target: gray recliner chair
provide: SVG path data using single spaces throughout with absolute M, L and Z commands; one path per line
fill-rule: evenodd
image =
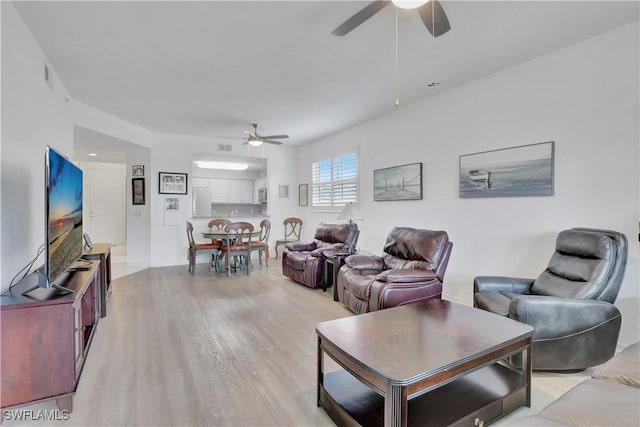
M 545 271 L 536 279 L 528 279 L 504 277 L 476 277 L 474 281 L 474 306 L 533 326 L 532 362 L 534 370 L 578 371 L 604 363 L 614 356 L 621 325 L 621 314 L 613 304 L 621 286 L 627 259 L 627 238 L 622 234 L 614 231 L 583 228 L 573 228 L 559 233 L 556 242 L 556 249 Z M 520 356 L 508 360 L 515 366 L 521 366 Z

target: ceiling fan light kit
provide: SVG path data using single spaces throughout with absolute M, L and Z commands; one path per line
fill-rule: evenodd
M 423 23 L 428 30 L 434 37 L 438 37 L 448 32 L 451 28 L 446 14 L 438 0 L 420 1 L 414 1 L 392 0 L 393 4 L 400 8 L 411 9 L 416 9 Z M 344 36 L 372 17 L 389 4 L 392 4 L 387 0 L 377 0 L 370 3 L 333 30 L 331 34 L 338 36 Z
M 262 146 L 263 141 L 261 140 L 262 139 L 249 137 L 247 141 L 249 145 L 256 147 Z
M 425 1 L 417 0 L 392 0 L 393 3 L 398 7 L 404 9 L 414 9 L 419 7 L 423 5 L 429 1 L 430 0 L 423 0 Z

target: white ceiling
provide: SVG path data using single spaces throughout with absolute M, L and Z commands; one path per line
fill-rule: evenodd
M 369 2 L 324 1 L 94 2 L 20 2 L 15 5 L 73 99 L 153 131 L 206 136 L 238 136 L 238 145 L 251 122 L 259 122 L 261 134 L 290 134 L 289 144 L 302 144 L 393 110 L 397 83 L 401 107 L 639 19 L 638 1 L 567 1 L 441 1 L 450 20 L 452 30 L 434 41 L 415 11 L 399 10 L 399 70 L 395 72 L 395 8 L 391 4 L 345 37 L 332 36 L 329 32 Z M 433 80 L 441 83 L 435 88 L 426 87 Z

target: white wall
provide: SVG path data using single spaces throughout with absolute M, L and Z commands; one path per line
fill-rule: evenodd
M 45 222 L 44 203 L 44 154 L 46 145 L 51 145 L 67 156 L 73 156 L 73 125 L 70 115 L 67 92 L 54 72 L 53 91 L 45 82 L 43 68 L 48 61 L 28 30 L 12 3 L 2 1 L 2 24 L 1 28 L 2 72 L 1 82 L 2 92 L 1 161 L 2 215 L 0 228 L 2 232 L 1 289 L 6 289 L 14 275 L 34 257 L 39 246 L 44 243 Z M 43 261 L 42 256 L 34 266 L 40 265 Z
M 628 269 L 617 303 L 623 313 L 623 329 L 620 342 L 628 344 L 640 339 L 638 328 L 639 288 L 638 222 L 639 216 L 639 113 L 639 31 L 637 22 L 603 35 L 492 75 L 424 101 L 392 111 L 386 115 L 301 148 L 298 172 L 303 181 L 310 181 L 310 163 L 328 153 L 343 153 L 358 145 L 360 150 L 360 206 L 365 218 L 359 225 L 361 230 L 359 247 L 380 254 L 388 230 L 395 225 L 446 230 L 455 244 L 445 279 L 444 293 L 446 298 L 472 304 L 473 277 L 477 275 L 516 275 L 522 277 L 536 277 L 545 268 L 554 247 L 555 237 L 562 229 L 579 226 L 613 229 L 627 234 L 630 245 Z M 458 157 L 464 154 L 552 140 L 556 142 L 555 193 L 553 197 L 465 199 L 458 198 Z M 423 201 L 373 202 L 373 169 L 415 162 L 423 162 Z M 305 234 L 308 239 L 319 221 L 336 222 L 334 214 L 314 213 L 310 207 L 301 211 L 306 225 Z

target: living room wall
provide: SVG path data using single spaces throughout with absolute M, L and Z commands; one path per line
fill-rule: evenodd
M 1 183 L 2 215 L 0 228 L 2 236 L 0 265 L 1 289 L 6 289 L 14 275 L 35 256 L 44 236 L 44 154 L 46 145 L 51 145 L 67 156 L 73 155 L 73 124 L 70 111 L 69 94 L 50 67 L 53 83 L 51 89 L 44 80 L 44 66 L 50 64 L 12 4 L 3 1 L 0 6 L 2 11 L 1 40 L 2 62 L 1 84 L 2 88 L 1 129 Z
M 357 221 L 361 230 L 359 248 L 380 254 L 389 228 L 399 226 L 447 230 L 454 246 L 444 285 L 444 298 L 472 304 L 473 278 L 478 275 L 509 275 L 534 278 L 547 266 L 558 231 L 577 226 L 612 229 L 625 233 L 629 241 L 629 260 L 624 282 L 616 303 L 623 313 L 623 330 L 619 341 L 623 345 L 640 340 L 638 310 L 640 304 L 638 232 L 639 208 L 639 70 L 639 31 L 638 22 L 494 74 L 417 103 L 394 109 L 393 100 L 389 100 L 390 113 L 300 148 L 299 173 L 302 182 L 311 182 L 311 162 L 360 147 L 360 207 L 365 221 Z M 465 199 L 458 198 L 458 160 L 460 155 L 535 143 L 555 140 L 555 191 L 552 197 Z M 373 169 L 423 162 L 423 201 L 373 202 Z M 301 211 L 305 223 L 304 238 L 311 238 L 315 225 L 322 221 L 335 223 L 337 214 L 316 212 L 308 206 Z M 440 86 L 447 86 L 446 72 Z

